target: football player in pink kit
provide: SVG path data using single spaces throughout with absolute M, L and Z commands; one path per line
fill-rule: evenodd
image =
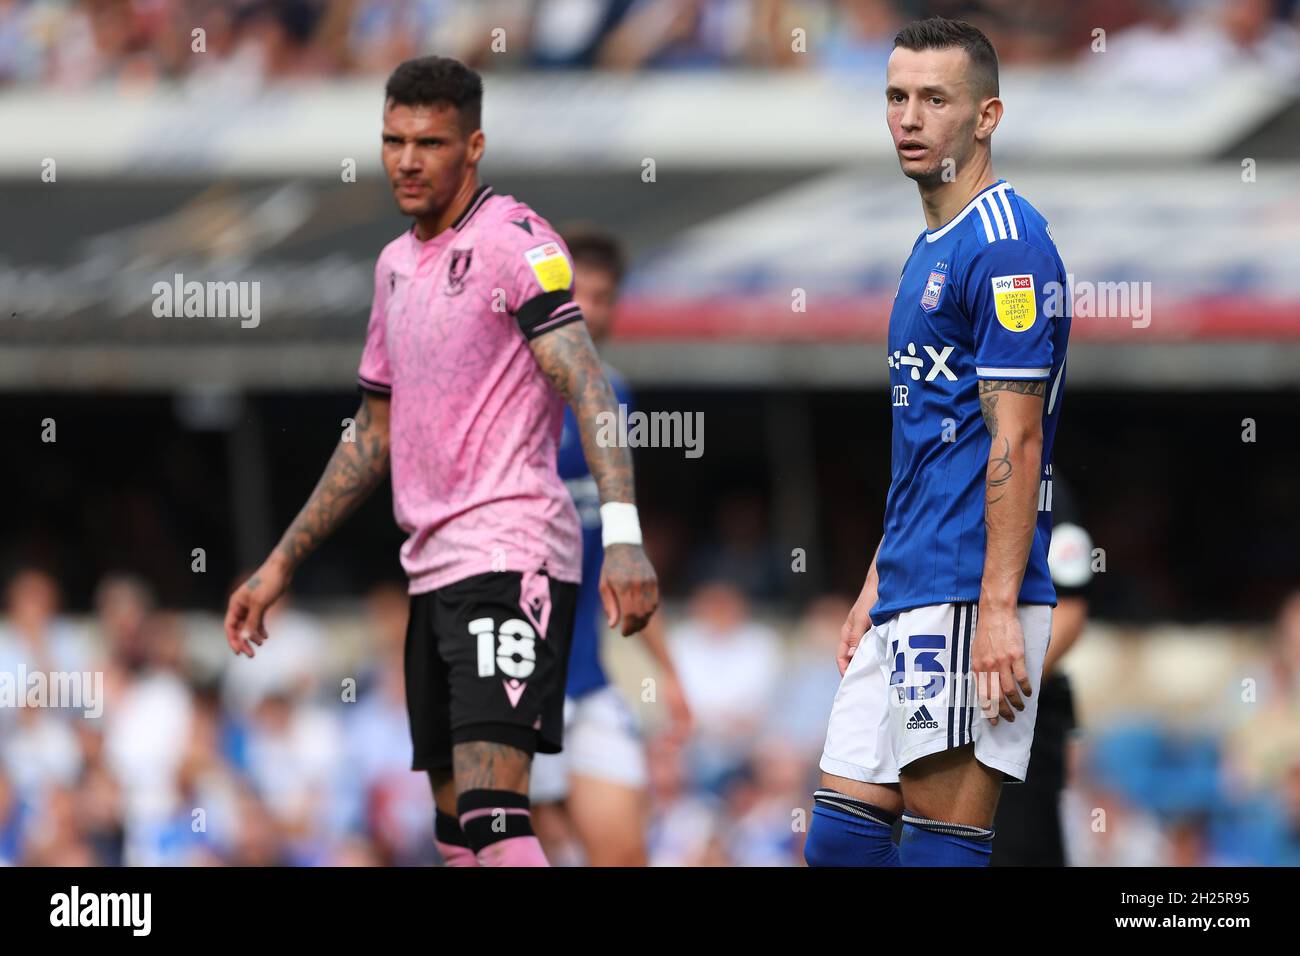
M 231 596 L 224 626 L 231 649 L 251 657 L 267 637 L 263 614 L 286 590 L 295 569 L 391 471 L 396 522 L 409 534 L 400 554 L 412 597 L 405 653 L 406 689 L 416 770 L 428 771 L 437 805 L 436 840 L 450 865 L 547 865 L 531 824 L 528 791 L 532 756 L 561 750 L 565 677 L 581 558 L 580 521 L 555 465 L 565 399 L 572 405 L 601 500 L 605 557 L 600 589 L 609 623 L 628 635 L 642 629 L 659 601 L 656 576 L 641 547 L 630 450 L 597 442 L 598 415 L 616 412 L 616 400 L 571 292 L 573 271 L 566 247 L 547 222 L 524 204 L 478 183 L 477 168 L 484 152 L 481 78 L 455 60 L 430 56 L 401 64 L 388 79 L 383 115 L 382 159 L 399 208 L 416 222 L 384 249 L 377 262 L 373 305 L 358 377 L 364 397 L 355 419 L 355 436 L 344 434 L 310 498 L 265 563 Z

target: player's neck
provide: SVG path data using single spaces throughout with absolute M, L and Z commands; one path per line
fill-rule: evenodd
M 442 210 L 416 220 L 415 232 L 417 239 L 424 243 L 452 226 L 468 208 L 479 186 L 476 170 L 471 170 L 460 186 L 451 202 Z
M 990 162 L 975 164 L 965 176 L 960 173 L 951 181 L 941 181 L 932 185 L 918 184 L 927 228 L 931 230 L 939 228 L 949 222 L 981 191 L 996 182 Z

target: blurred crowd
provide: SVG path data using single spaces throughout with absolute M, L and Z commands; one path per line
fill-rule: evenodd
M 8 579 L 0 628 L 0 865 L 414 865 L 437 862 L 432 839 L 432 802 L 425 775 L 411 772 L 402 670 L 407 600 L 399 584 L 378 585 L 367 594 L 354 640 L 330 624 L 341 615 L 315 615 L 286 602 L 266 621 L 271 638 L 253 660 L 231 657 L 216 619 L 159 608 L 144 580 L 116 573 L 99 581 L 92 615 L 78 620 L 63 614 L 59 582 L 43 571 L 28 567 Z M 839 677 L 832 659 L 849 604 L 841 597 L 819 596 L 794 620 L 757 616 L 743 589 L 720 579 L 698 586 L 665 620 L 669 645 L 695 720 L 688 740 L 669 732 L 652 705 L 641 704 L 650 759 L 650 858 L 653 865 L 798 865 L 826 722 Z M 1243 679 L 1233 675 L 1227 719 L 1198 732 L 1118 719 L 1084 729 L 1074 747 L 1072 781 L 1063 801 L 1070 858 L 1078 865 L 1300 864 L 1300 597 L 1299 593 L 1282 608 L 1272 640 Z M 78 699 L 55 696 L 53 675 L 84 675 Z M 34 674 L 44 675 L 48 697 L 33 698 Z
M 1096 27 L 1107 29 L 1107 64 L 1160 77 L 1258 64 L 1293 71 L 1297 60 L 1297 0 L 814 0 L 0 0 L 0 84 L 24 83 L 72 90 L 105 84 L 137 89 L 176 79 L 202 86 L 255 88 L 269 81 L 386 73 L 404 58 L 432 53 L 454 56 L 472 65 L 493 69 L 601 69 L 624 70 L 741 68 L 880 72 L 896 32 L 905 21 L 937 13 L 971 20 L 989 35 L 1005 64 L 1037 64 L 1086 59 L 1094 49 Z

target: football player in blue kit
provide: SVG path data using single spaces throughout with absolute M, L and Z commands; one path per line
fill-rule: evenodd
M 1061 411 L 1069 316 L 1055 314 L 1067 276 L 1043 216 L 992 170 L 991 138 L 1002 116 L 996 52 L 981 31 L 960 21 L 935 18 L 910 24 L 898 33 L 887 68 L 886 115 L 903 174 L 917 183 L 927 228 L 916 240 L 902 274 L 890 317 L 886 357 L 892 407 L 891 477 L 882 536 L 859 597 L 844 626 L 839 657 L 842 678 L 830 717 L 805 855 L 811 866 L 985 866 L 990 859 L 995 811 L 1003 782 L 1026 779 L 1042 672 L 1056 599 L 1047 559 L 1051 533 L 1052 449 Z M 895 845 L 891 831 L 901 816 L 901 841 Z

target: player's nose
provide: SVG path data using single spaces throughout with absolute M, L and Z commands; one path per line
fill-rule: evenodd
M 404 170 L 411 170 L 419 167 L 418 158 L 418 153 L 414 143 L 406 143 L 399 159 L 399 169 Z
M 921 110 L 914 100 L 909 100 L 900 117 L 900 125 L 903 130 L 910 131 L 915 131 L 921 127 Z

